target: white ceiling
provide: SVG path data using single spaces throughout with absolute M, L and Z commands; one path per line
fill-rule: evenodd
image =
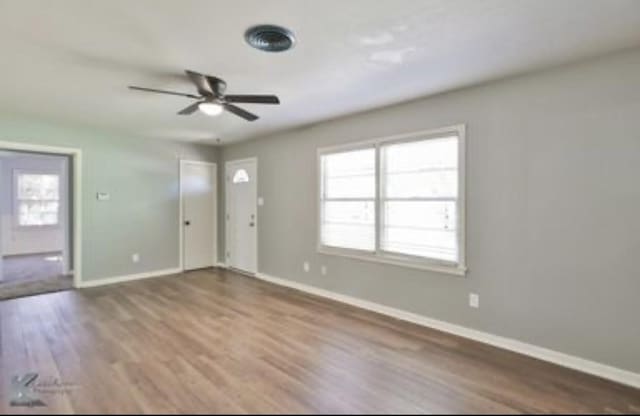
M 0 0 L 0 111 L 29 115 L 49 120 L 113 129 L 138 136 L 214 143 L 216 137 L 226 143 L 531 70 L 640 45 L 640 0 L 587 1 L 583 0 L 304 0 L 278 1 L 236 0 L 230 1 L 192 0 L 58 0 Z M 181 72 L 186 68 L 224 78 L 228 84 L 227 93 L 273 93 L 281 97 L 281 106 L 245 105 L 262 118 L 252 124 L 228 113 L 212 119 L 199 113 L 186 117 L 174 114 L 191 102 L 187 98 L 140 93 L 126 89 L 129 84 L 190 92 L 194 89 Z M 294 49 L 285 53 L 271 54 L 252 49 L 244 43 L 243 34 L 247 27 L 259 23 L 276 23 L 293 29 L 298 40 Z

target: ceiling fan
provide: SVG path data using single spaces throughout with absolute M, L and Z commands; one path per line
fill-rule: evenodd
M 248 121 L 254 121 L 258 119 L 258 116 L 243 109 L 233 104 L 236 103 L 267 104 L 280 104 L 278 97 L 274 95 L 225 95 L 226 86 L 226 82 L 219 78 L 213 76 L 205 75 L 189 70 L 184 70 L 187 76 L 195 86 L 199 95 L 170 91 L 142 87 L 134 86 L 129 86 L 130 89 L 149 92 L 187 97 L 198 101 L 181 110 L 176 114 L 183 115 L 189 115 L 199 110 L 205 114 L 212 116 L 219 115 L 224 109 Z

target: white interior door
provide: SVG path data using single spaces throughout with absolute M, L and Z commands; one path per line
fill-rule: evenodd
M 250 273 L 257 273 L 257 162 L 255 158 L 246 160 L 234 161 L 226 163 L 226 239 L 227 243 L 226 248 L 227 264 L 231 267 Z
M 181 161 L 181 182 L 183 249 L 183 270 L 190 270 L 208 267 L 212 267 L 216 262 L 216 173 L 215 164 L 201 162 Z

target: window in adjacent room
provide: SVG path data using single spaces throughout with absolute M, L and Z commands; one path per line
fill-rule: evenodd
M 462 274 L 465 270 L 464 261 L 464 126 L 371 141 L 356 148 L 321 150 L 319 155 L 321 191 L 320 200 L 320 226 L 319 249 L 330 254 L 342 254 L 397 264 L 430 268 Z
M 53 174 L 43 174 L 16 172 L 15 193 L 18 225 L 23 227 L 40 226 L 53 226 L 59 224 L 60 190 L 60 179 L 59 175 Z

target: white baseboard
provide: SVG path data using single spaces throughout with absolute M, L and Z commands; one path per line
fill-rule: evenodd
M 549 362 L 562 366 L 634 387 L 640 388 L 640 374 L 607 365 L 512 339 L 446 322 L 398 309 L 319 288 L 285 279 L 275 277 L 257 272 L 256 277 L 265 281 L 361 308 L 415 324 L 434 329 L 477 341 Z
M 225 269 L 227 268 L 227 264 L 223 262 L 218 262 L 213 266 L 216 267 Z
M 182 269 L 178 268 L 171 268 L 169 269 L 165 269 L 146 272 L 122 276 L 112 277 L 79 282 L 78 288 L 85 288 L 94 287 L 113 284 L 137 280 L 182 273 Z

